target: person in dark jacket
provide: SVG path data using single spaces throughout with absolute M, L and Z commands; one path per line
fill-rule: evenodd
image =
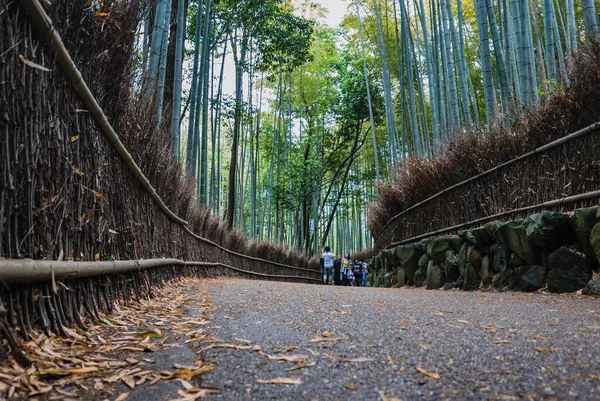
M 352 268 L 354 275 L 357 288 L 362 286 L 363 272 L 363 267 L 362 262 L 359 261 L 359 259 L 355 259 L 353 265 L 352 263 Z
M 338 255 L 336 260 L 334 262 L 333 270 L 334 280 L 334 284 L 340 286 L 338 285 L 342 285 L 342 259 L 341 255 Z

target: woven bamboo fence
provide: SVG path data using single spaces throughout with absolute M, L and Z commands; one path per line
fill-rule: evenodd
M 526 217 L 538 211 L 569 211 L 579 207 L 598 205 L 600 185 L 600 126 L 595 124 L 582 130 L 487 171 L 484 173 L 455 185 L 407 209 L 390 220 L 376 236 L 375 247 L 378 250 L 397 244 L 419 239 L 430 234 L 449 233 L 456 230 L 451 227 L 466 229 L 482 225 L 487 220 L 512 220 Z

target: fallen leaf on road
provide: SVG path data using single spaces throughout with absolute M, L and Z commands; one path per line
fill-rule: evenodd
M 286 369 L 286 371 L 294 371 L 303 369 L 317 365 L 316 364 L 316 362 L 312 362 L 310 363 L 309 363 Z
M 64 370 L 54 369 L 40 370 L 40 374 L 45 374 L 59 376 L 64 376 L 73 374 L 74 375 L 84 375 L 90 373 L 99 371 L 99 368 L 95 367 L 84 367 L 80 368 L 76 368 Z
M 151 328 L 150 330 L 140 333 L 136 334 L 137 337 L 158 337 L 162 336 L 162 335 L 161 331 L 157 328 Z
M 499 339 L 492 339 L 490 343 L 493 344 L 507 344 L 511 342 L 509 340 Z
M 381 401 L 403 401 L 399 398 L 395 397 L 388 397 L 382 392 L 380 392 Z
M 131 394 L 128 392 L 126 393 L 121 393 L 119 397 L 114 400 L 116 401 L 122 401 L 126 399 Z
M 309 356 L 304 354 L 298 354 L 294 355 L 267 355 L 268 359 L 274 360 L 278 360 L 296 363 L 306 362 L 308 360 Z
M 420 367 L 416 367 L 417 371 L 422 374 L 431 378 L 436 379 L 436 380 L 440 378 L 439 374 L 427 370 Z
M 126 385 L 132 389 L 135 387 L 135 381 L 131 376 L 127 375 L 121 377 L 121 379 Z
M 341 337 L 315 337 L 310 340 L 310 343 L 326 342 L 331 341 L 336 341 L 341 339 Z
M 256 383 L 267 384 L 272 384 L 297 385 L 302 384 L 302 380 L 299 378 L 288 378 L 280 377 L 282 378 L 277 378 L 265 380 L 258 379 L 257 378 Z
M 431 347 L 428 345 L 422 344 L 418 344 L 419 347 L 425 350 L 427 350 Z
M 193 401 L 199 398 L 203 398 L 210 394 L 217 393 L 220 391 L 216 389 L 206 388 L 192 388 L 184 390 L 178 390 L 178 395 L 182 398 L 173 399 L 168 401 Z
M 239 350 L 244 350 L 251 349 L 252 347 L 248 345 L 240 345 L 224 343 L 225 344 L 214 344 L 214 348 L 227 348 Z
M 598 375 L 588 374 L 588 375 L 591 379 L 600 381 L 600 376 Z
M 374 359 L 373 358 L 365 357 L 360 357 L 356 358 L 342 359 L 342 362 L 355 362 L 357 363 L 374 361 Z
M 209 371 L 213 370 L 213 365 L 205 365 L 196 370 L 184 369 L 180 369 L 174 372 L 165 371 L 161 372 L 161 379 L 164 380 L 179 379 L 183 379 L 189 381 L 195 377 Z
M 194 386 L 192 384 L 185 380 L 181 379 L 179 379 L 179 381 L 182 385 L 186 391 L 194 388 Z

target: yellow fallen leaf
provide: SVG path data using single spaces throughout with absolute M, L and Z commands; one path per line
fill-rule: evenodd
M 186 391 L 188 391 L 194 388 L 192 384 L 185 380 L 181 379 L 179 379 L 179 381 L 182 385 Z
M 75 173 L 81 176 L 85 175 L 84 174 L 81 170 L 74 165 L 72 165 L 72 168 Z
M 128 392 L 126 393 L 121 393 L 118 398 L 115 399 L 115 401 L 122 401 L 126 399 L 126 397 L 127 399 L 130 393 Z
M 72 374 L 79 375 L 83 375 L 94 372 L 99 371 L 99 368 L 97 367 L 92 366 L 88 367 L 84 367 L 80 368 L 70 369 L 69 370 Z
M 278 360 L 296 363 L 306 362 L 309 357 L 308 355 L 302 354 L 297 354 L 295 355 L 267 355 L 268 359 L 274 360 Z
M 416 367 L 417 371 L 422 374 L 431 378 L 436 379 L 436 380 L 440 378 L 439 374 L 427 370 L 420 367 Z
M 342 339 L 341 337 L 315 337 L 310 340 L 310 343 L 327 342 L 332 341 L 336 341 Z
M 161 379 L 165 380 L 178 379 L 183 379 L 187 381 L 191 380 L 195 377 L 200 375 L 213 369 L 213 365 L 206 365 L 194 370 L 185 368 L 183 369 L 179 369 L 175 372 L 171 372 L 165 371 L 161 372 Z
M 135 381 L 132 377 L 128 375 L 125 375 L 121 377 L 121 380 L 129 387 L 133 389 L 135 386 Z
M 403 401 L 399 398 L 395 397 L 388 397 L 382 392 L 380 392 L 381 401 Z
M 107 201 L 106 197 L 101 194 L 100 193 L 96 191 L 91 189 L 84 186 L 82 187 L 84 188 L 93 194 L 93 195 L 102 200 Z
M 121 350 L 127 350 L 132 351 L 142 352 L 146 351 L 142 348 L 127 346 L 126 346 L 118 348 Z
M 62 376 L 67 376 L 72 374 L 71 372 L 67 370 L 51 369 L 44 369 L 39 371 L 40 374 L 43 375 Z
M 302 380 L 299 378 L 291 378 L 279 377 L 281 378 L 276 378 L 265 380 L 258 379 L 257 378 L 256 383 L 267 384 L 276 384 L 293 385 L 297 385 L 302 384 Z
M 151 328 L 151 329 L 145 332 L 136 334 L 137 337 L 158 337 L 162 336 L 162 335 L 161 331 L 157 328 Z
M 79 135 L 75 136 L 73 136 L 70 138 L 70 142 L 74 142 L 78 140 L 79 139 Z
M 199 398 L 203 398 L 210 394 L 219 393 L 219 390 L 215 389 L 207 388 L 194 388 L 185 391 L 183 390 L 178 390 L 178 395 L 182 398 L 173 399 L 168 401 L 194 401 Z
M 286 371 L 294 371 L 303 369 L 317 365 L 316 364 L 316 362 L 312 362 L 310 363 L 309 363 L 286 369 Z
M 429 345 L 423 344 L 418 344 L 419 347 L 425 350 L 427 350 L 431 347 Z
M 45 375 L 61 376 L 74 375 L 83 375 L 94 372 L 99 371 L 98 367 L 91 366 L 87 367 L 68 369 L 63 370 L 57 369 L 51 369 L 39 370 L 40 374 Z

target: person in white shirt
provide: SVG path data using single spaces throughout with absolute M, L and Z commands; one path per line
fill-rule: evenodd
M 330 247 L 326 246 L 322 257 L 323 259 L 323 263 L 324 267 L 323 272 L 323 284 L 329 285 L 331 284 L 332 274 L 335 256 L 331 251 Z

